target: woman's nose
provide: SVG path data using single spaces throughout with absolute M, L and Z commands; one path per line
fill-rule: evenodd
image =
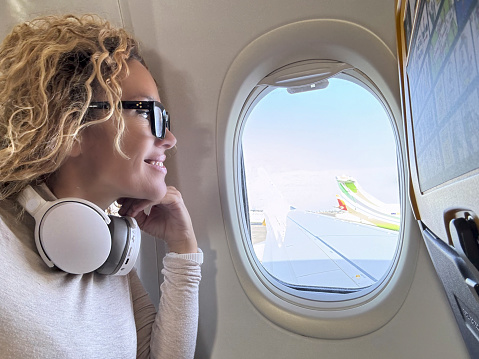
M 161 147 L 166 147 L 166 149 L 169 149 L 175 146 L 177 142 L 177 140 L 176 138 L 170 130 L 166 129 L 165 136 L 163 139 L 156 138 L 156 146 Z

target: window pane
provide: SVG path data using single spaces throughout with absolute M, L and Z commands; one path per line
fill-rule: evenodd
M 257 258 L 268 272 L 279 280 L 293 285 L 358 289 L 366 287 L 381 279 L 388 271 L 397 248 L 399 225 L 399 206 L 398 173 L 396 163 L 396 144 L 388 116 L 381 104 L 371 93 L 350 81 L 330 78 L 327 89 L 291 94 L 285 89 L 275 89 L 264 97 L 255 107 L 247 118 L 242 138 L 246 183 L 251 229 L 251 237 Z

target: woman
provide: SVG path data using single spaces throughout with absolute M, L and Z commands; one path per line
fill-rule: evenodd
M 129 358 L 133 357 L 190 358 L 194 355 L 198 313 L 198 289 L 202 256 L 197 244 L 189 215 L 179 192 L 165 184 L 166 169 L 163 164 L 167 151 L 177 143 L 169 128 L 169 119 L 161 103 L 156 85 L 138 51 L 138 43 L 127 33 L 93 16 L 40 18 L 15 27 L 0 46 L 0 219 L 0 352 L 4 357 L 67 358 Z M 142 230 L 166 241 L 169 251 L 164 260 L 162 294 L 157 314 L 134 270 L 124 276 L 103 275 L 96 272 L 74 274 L 47 266 L 40 256 L 34 238 L 35 221 L 20 205 L 17 199 L 29 185 L 46 201 L 74 197 L 105 210 L 116 201 L 121 204 L 119 215 L 134 217 Z M 73 234 L 61 233 L 67 238 Z

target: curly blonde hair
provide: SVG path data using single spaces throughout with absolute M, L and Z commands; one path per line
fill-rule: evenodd
M 12 197 L 30 183 L 44 180 L 61 166 L 84 127 L 112 119 L 118 128 L 115 144 L 117 151 L 123 155 L 120 145 L 125 126 L 118 105 L 121 98 L 120 80 L 128 74 L 128 60 L 135 59 L 145 64 L 139 53 L 138 44 L 124 29 L 114 27 L 108 22 L 93 15 L 76 16 L 68 15 L 59 17 L 51 16 L 39 18 L 16 26 L 0 46 L 0 199 Z M 95 116 L 88 109 L 89 103 L 98 95 L 111 104 L 107 113 L 99 111 L 102 117 Z

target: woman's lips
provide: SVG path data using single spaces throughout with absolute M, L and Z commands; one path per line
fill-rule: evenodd
M 162 161 L 150 160 L 145 160 L 145 162 L 151 166 L 155 167 L 157 169 L 166 173 L 167 170 Z

